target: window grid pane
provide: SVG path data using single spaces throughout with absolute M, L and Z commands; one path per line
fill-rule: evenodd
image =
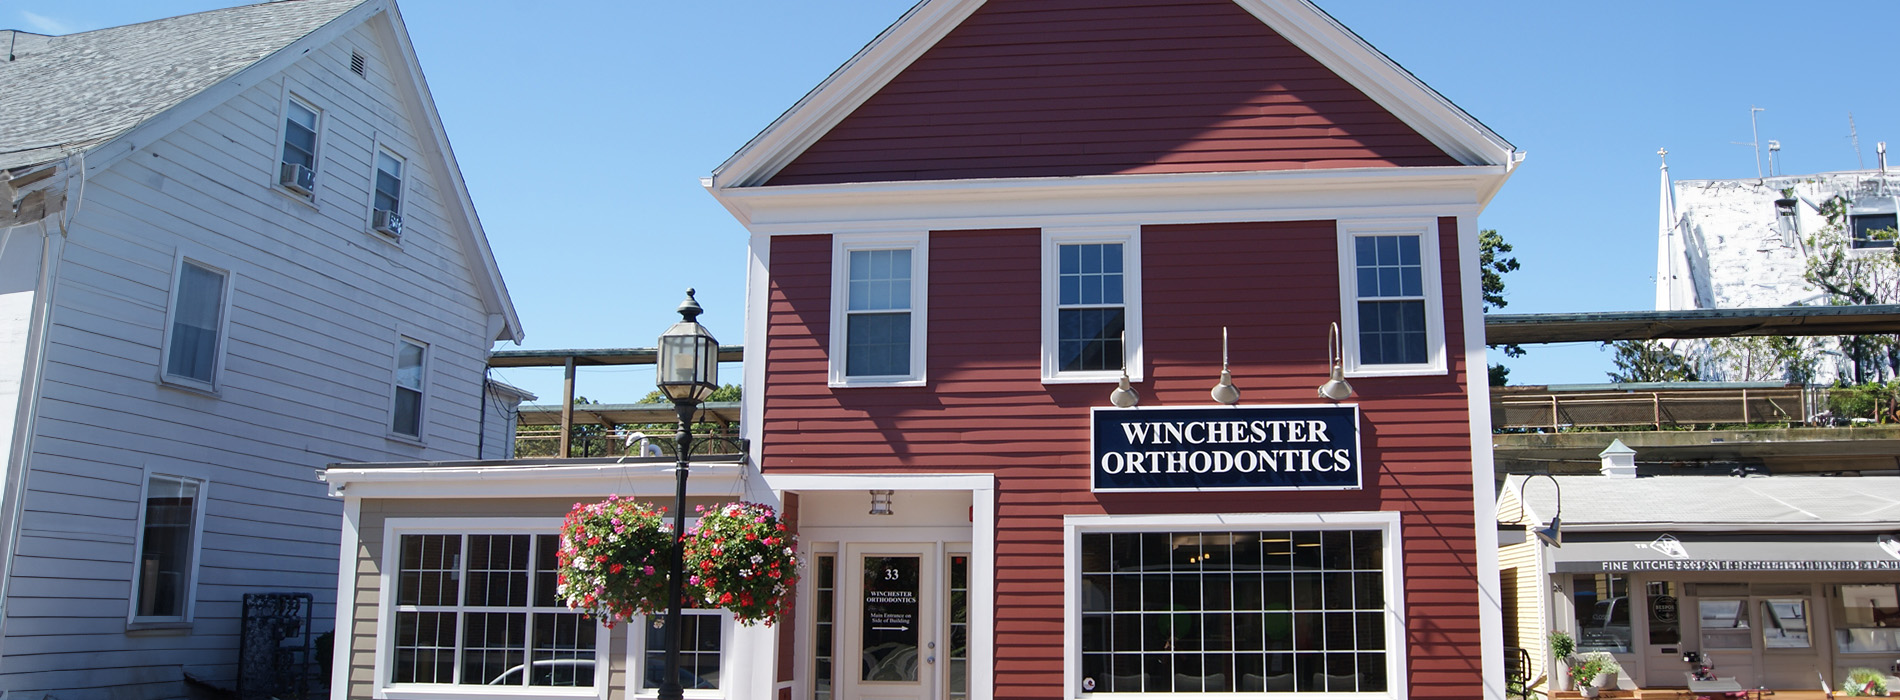
M 1124 349 L 1121 337 L 1126 324 L 1124 260 L 1124 245 L 1118 243 L 1064 244 L 1058 246 L 1056 344 L 1058 371 L 1112 371 L 1122 368 Z
M 833 689 L 834 645 L 836 598 L 836 555 L 824 554 L 817 557 L 817 575 L 815 583 L 815 616 L 813 648 L 815 660 L 813 692 L 813 700 L 833 700 Z
M 400 206 L 402 175 L 402 162 L 385 152 L 379 152 L 377 156 L 377 168 L 373 208 L 395 212 L 400 212 Z
M 595 622 L 554 602 L 554 565 L 558 539 L 555 535 L 401 535 L 397 565 L 394 660 L 390 682 L 480 685 L 592 687 L 595 683 L 595 655 L 599 641 Z
M 1082 672 L 1098 692 L 1383 692 L 1386 687 L 1385 610 L 1380 531 L 1088 533 L 1081 538 Z
M 685 689 L 718 689 L 720 682 L 720 652 L 722 645 L 721 632 L 723 612 L 719 610 L 683 610 L 680 644 L 680 685 Z M 665 676 L 665 639 L 663 618 L 655 616 L 647 625 L 644 656 L 646 667 L 642 685 L 646 688 L 658 688 Z
M 406 340 L 399 342 L 398 359 L 395 380 L 391 428 L 397 434 L 420 437 L 421 433 L 420 422 L 424 397 L 426 346 Z
M 911 356 L 912 251 L 908 249 L 888 250 L 854 250 L 848 252 L 848 275 L 847 279 L 845 373 L 847 377 L 904 376 L 912 375 Z
M 286 118 L 283 158 L 284 163 L 300 165 L 315 171 L 314 153 L 316 146 L 317 113 L 312 109 L 292 99 L 288 104 Z
M 1420 364 L 1430 362 L 1423 281 L 1422 236 L 1414 234 L 1357 236 L 1353 237 L 1360 363 L 1366 365 Z
M 154 476 L 148 480 L 138 581 L 137 617 L 183 618 L 187 611 L 191 586 L 191 561 L 195 548 L 193 537 L 198 509 L 199 483 L 191 480 Z

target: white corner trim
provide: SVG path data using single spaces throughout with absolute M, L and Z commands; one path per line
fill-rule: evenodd
M 357 558 L 360 546 L 361 498 L 349 496 L 344 501 L 339 543 L 338 581 L 335 591 L 333 630 L 353 630 L 355 625 L 358 567 Z M 330 683 L 332 700 L 348 700 L 350 661 L 355 647 L 355 636 L 351 634 L 333 637 L 333 669 Z M 380 662 L 377 667 L 380 674 Z
M 929 232 L 921 230 L 910 231 L 854 234 L 836 234 L 832 236 L 829 344 L 827 349 L 829 386 L 836 388 L 923 386 L 927 384 L 928 312 L 930 289 L 928 280 Z M 848 377 L 849 256 L 855 251 L 906 250 L 910 252 L 909 312 L 910 340 L 910 373 L 903 375 Z
M 1123 245 L 1123 285 L 1125 337 L 1125 359 L 1130 380 L 1138 383 L 1145 379 L 1143 328 L 1141 226 L 1133 224 L 1047 228 L 1041 229 L 1041 381 L 1046 384 L 1081 383 L 1114 383 L 1119 381 L 1121 370 L 1062 372 L 1060 368 L 1058 335 L 1059 267 L 1059 248 L 1063 245 L 1100 243 Z
M 1447 370 L 1447 342 L 1444 331 L 1444 301 L 1440 263 L 1443 253 L 1440 247 L 1437 219 L 1432 217 L 1386 219 L 1341 219 L 1337 221 L 1339 285 L 1341 312 L 1341 349 L 1345 376 L 1357 377 L 1443 375 Z M 1423 300 L 1426 322 L 1427 361 L 1422 363 L 1385 365 L 1365 365 L 1360 362 L 1358 303 L 1356 268 L 1355 237 L 1362 235 L 1392 235 L 1419 235 Z
M 1481 271 L 1479 267 L 1479 233 L 1475 214 L 1457 217 L 1461 302 L 1458 306 L 1463 317 L 1465 370 L 1470 436 L 1469 448 L 1473 473 L 1473 498 L 1476 565 L 1484 699 L 1505 700 L 1503 633 L 1502 584 L 1495 572 L 1500 572 L 1497 528 L 1491 524 L 1498 520 L 1493 452 L 1490 448 L 1491 420 L 1481 290 Z
M 749 240 L 746 276 L 745 336 L 743 340 L 744 358 L 742 362 L 741 433 L 750 448 L 748 457 L 753 464 L 763 464 L 762 429 L 766 399 L 766 359 L 769 341 L 770 299 L 770 264 L 772 251 L 771 236 L 753 233 Z

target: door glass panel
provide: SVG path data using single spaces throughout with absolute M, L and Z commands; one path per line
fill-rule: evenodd
M 1761 601 L 1763 622 L 1762 627 L 1765 649 L 1809 648 L 1811 644 L 1806 598 L 1772 598 Z
M 817 575 L 815 597 L 816 604 L 813 647 L 815 659 L 813 690 L 813 700 L 833 700 L 833 641 L 836 622 L 836 559 L 834 555 L 825 554 L 817 557 Z
M 950 556 L 949 573 L 949 600 L 948 693 L 950 700 L 963 700 L 967 699 L 968 651 L 968 596 L 969 592 L 968 569 L 968 555 L 958 554 Z
M 916 556 L 866 556 L 863 561 L 862 640 L 862 656 L 861 681 L 913 682 L 919 681 L 919 599 L 921 558 Z
M 1697 602 L 1702 633 L 1704 649 L 1753 649 L 1749 628 L 1748 611 L 1742 600 L 1702 600 Z

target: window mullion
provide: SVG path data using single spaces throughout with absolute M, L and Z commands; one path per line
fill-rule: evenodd
M 460 551 L 455 565 L 457 574 L 455 584 L 458 588 L 455 615 L 456 624 L 451 682 L 455 684 L 462 684 L 464 645 L 464 641 L 467 629 L 467 610 L 469 603 L 467 591 L 469 551 L 473 537 L 465 534 L 459 537 Z

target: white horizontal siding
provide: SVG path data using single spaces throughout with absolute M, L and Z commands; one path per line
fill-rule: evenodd
M 62 700 L 157 697 L 177 691 L 181 670 L 227 683 L 234 675 L 241 597 L 248 592 L 303 591 L 316 595 L 315 626 L 324 631 L 332 619 L 340 507 L 314 476 L 332 462 L 466 459 L 476 455 L 482 422 L 488 315 L 455 229 L 455 195 L 430 162 L 426 125 L 412 124 L 375 32 L 360 27 L 93 177 L 65 249 L 19 545 L 0 669 L 0 690 L 57 691 Z M 149 470 L 208 479 L 194 626 L 187 634 L 127 633 L 142 482 Z M 234 281 L 217 396 L 170 388 L 157 381 L 175 258 L 180 249 L 231 269 Z M 316 202 L 310 205 L 274 189 L 282 98 L 288 89 L 324 110 Z M 400 334 L 427 341 L 431 352 L 425 445 L 387 438 L 394 353 Z M 368 229 L 373 156 L 378 142 L 405 157 L 404 237 L 397 244 Z M 367 79 L 347 68 L 352 49 L 368 57 Z

